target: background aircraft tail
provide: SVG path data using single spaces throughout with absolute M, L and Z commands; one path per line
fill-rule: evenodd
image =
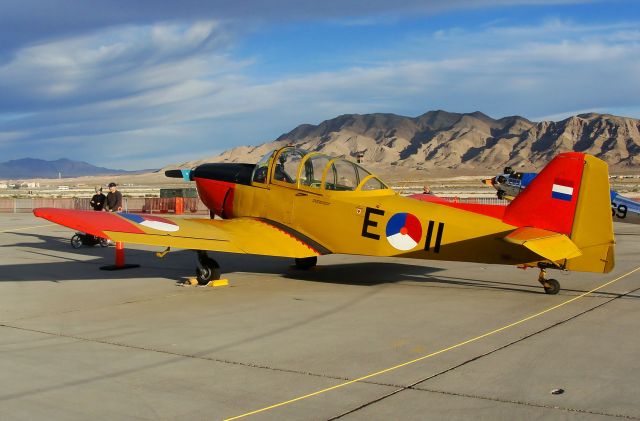
M 582 255 L 566 261 L 566 269 L 578 271 L 597 272 L 609 272 L 614 267 L 614 240 L 610 200 L 610 190 L 607 163 L 597 158 L 582 153 L 570 152 L 558 155 L 539 174 L 506 208 L 503 221 L 513 225 L 539 228 L 567 235 L 580 250 Z

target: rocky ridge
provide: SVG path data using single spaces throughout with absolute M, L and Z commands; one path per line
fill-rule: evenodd
M 382 168 L 392 166 L 408 170 L 419 169 L 449 169 L 487 172 L 498 170 L 506 166 L 527 170 L 538 170 L 559 153 L 569 151 L 585 152 L 605 160 L 612 170 L 631 170 L 640 168 L 640 120 L 597 113 L 580 114 L 557 122 L 551 121 L 533 122 L 523 117 L 515 116 L 494 119 L 480 112 L 466 113 L 452 113 L 440 110 L 429 112 L 414 118 L 390 114 L 343 115 L 316 125 L 303 124 L 273 141 L 254 147 L 244 146 L 228 150 L 217 156 L 180 165 L 191 166 L 204 162 L 256 162 L 268 151 L 288 144 L 292 144 L 311 151 L 317 151 L 338 156 L 343 155 L 355 159 L 360 155 L 364 166 Z

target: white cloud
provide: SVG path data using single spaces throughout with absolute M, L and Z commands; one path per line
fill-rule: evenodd
M 95 163 L 105 166 L 132 168 L 158 166 L 214 153 L 239 143 L 254 144 L 268 141 L 302 123 L 316 123 L 343 113 L 389 112 L 414 115 L 433 109 L 463 112 L 479 110 L 495 117 L 516 114 L 535 119 L 539 116 L 561 116 L 572 110 L 590 111 L 625 110 L 639 117 L 640 79 L 640 48 L 635 22 L 611 25 L 584 25 L 552 19 L 539 27 L 500 26 L 500 20 L 479 30 L 457 28 L 397 41 L 393 52 L 364 47 L 360 57 L 335 57 L 343 62 L 362 63 L 333 71 L 276 75 L 267 80 L 250 77 L 260 62 L 233 56 L 234 37 L 223 24 L 208 21 L 191 24 L 162 24 L 140 27 L 127 26 L 25 48 L 0 67 L 0 110 L 10 110 L 4 117 L 0 111 L 0 155 L 12 158 L 38 153 L 40 157 L 56 158 L 63 155 L 107 157 Z
M 151 89 L 164 86 L 184 79 L 197 77 L 215 67 L 225 68 L 227 63 L 222 51 L 227 41 L 226 35 L 215 22 L 199 22 L 189 26 L 161 24 L 143 28 L 119 27 L 85 37 L 72 38 L 26 48 L 17 52 L 14 59 L 0 68 L 0 90 L 8 93 L 0 101 L 0 107 L 10 101 L 31 100 L 37 98 L 41 101 L 63 103 L 94 94 L 106 96 L 128 96 L 141 89 Z M 190 58 L 194 55 L 200 55 L 195 59 Z

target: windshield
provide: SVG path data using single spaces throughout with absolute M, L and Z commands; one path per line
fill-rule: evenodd
M 268 165 L 271 158 L 276 151 L 272 150 L 264 155 L 256 165 L 253 172 L 252 178 L 253 182 L 265 183 L 268 171 Z

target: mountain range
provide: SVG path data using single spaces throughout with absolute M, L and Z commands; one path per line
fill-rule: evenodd
M 557 122 L 551 121 L 534 122 L 519 116 L 512 116 L 494 119 L 480 112 L 466 113 L 453 113 L 440 110 L 430 111 L 417 117 L 408 117 L 392 114 L 348 114 L 324 121 L 317 125 L 303 124 L 274 140 L 258 146 L 243 146 L 228 150 L 217 156 L 182 164 L 184 166 L 193 166 L 203 162 L 256 162 L 268 151 L 291 143 L 307 150 L 350 157 L 355 161 L 359 155 L 363 164 L 369 167 L 405 169 L 409 170 L 448 169 L 491 172 L 509 166 L 523 170 L 538 170 L 559 153 L 569 151 L 585 152 L 605 160 L 613 170 L 636 170 L 640 168 L 640 120 L 597 113 L 580 114 Z
M 64 178 L 94 175 L 113 175 L 129 173 L 128 171 L 98 167 L 85 162 L 66 159 L 60 159 L 52 161 L 30 158 L 22 158 L 24 159 L 12 160 L 0 163 L 0 179 L 10 179 L 14 180 L 21 179 L 50 178 L 58 178 L 60 174 Z
M 386 175 L 411 175 L 416 171 L 427 170 L 431 173 L 492 174 L 508 166 L 524 171 L 537 171 L 559 153 L 569 151 L 587 152 L 604 160 L 610 165 L 610 171 L 627 172 L 640 170 L 640 120 L 612 115 L 592 113 L 576 115 L 557 122 L 551 121 L 534 122 L 519 116 L 512 116 L 494 119 L 480 112 L 466 113 L 453 113 L 439 110 L 428 112 L 417 117 L 408 117 L 386 113 L 342 115 L 316 125 L 303 124 L 273 140 L 257 146 L 240 146 L 200 160 L 171 165 L 164 168 L 190 168 L 205 162 L 239 162 L 254 163 L 271 150 L 290 144 L 309 150 L 336 156 L 346 156 L 355 161 L 360 159 L 364 166 Z M 64 177 L 130 174 L 153 170 L 127 171 L 98 167 L 85 162 L 62 159 L 53 161 L 25 158 L 0 163 L 0 179 L 58 178 L 59 173 Z M 161 170 L 156 176 L 163 178 Z

